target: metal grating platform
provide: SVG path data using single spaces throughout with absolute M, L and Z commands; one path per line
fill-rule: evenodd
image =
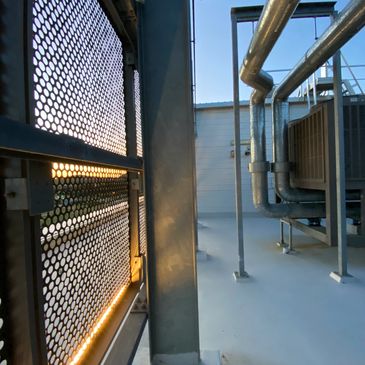
M 128 203 L 128 183 L 126 171 L 96 167 L 58 164 L 54 164 L 53 175 L 55 209 L 42 215 L 41 220 L 42 270 L 45 324 L 48 363 L 53 365 L 69 363 L 88 339 L 98 325 L 99 321 L 120 291 L 130 283 L 130 261 Z
M 123 84 L 123 67 L 122 44 L 97 0 L 78 1 L 74 0 L 51 1 L 35 0 L 33 4 L 33 27 L 34 73 L 35 123 L 38 128 L 57 134 L 66 134 L 81 139 L 86 143 L 122 155 L 126 155 L 126 137 Z

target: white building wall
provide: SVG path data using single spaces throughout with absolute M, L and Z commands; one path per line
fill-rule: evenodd
M 235 147 L 230 143 L 234 140 L 233 110 L 232 103 L 214 103 L 210 104 L 198 104 L 196 110 L 196 122 L 197 126 L 196 147 L 197 175 L 198 214 L 227 213 L 235 213 L 235 182 L 234 159 L 230 156 Z M 254 212 L 250 175 L 248 171 L 248 165 L 250 161 L 250 156 L 245 156 L 244 152 L 248 146 L 242 144 L 242 172 L 243 206 L 244 212 Z M 249 108 L 248 103 L 242 103 L 241 110 L 241 140 L 249 140 Z M 271 107 L 267 104 L 266 116 L 267 159 L 272 161 Z M 299 118 L 307 113 L 307 105 L 303 103 L 291 103 L 290 114 L 291 119 Z M 274 188 L 271 173 L 269 179 L 269 188 L 270 198 L 274 200 Z

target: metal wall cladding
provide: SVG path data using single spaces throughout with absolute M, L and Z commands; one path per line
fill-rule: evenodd
M 122 44 L 115 31 L 97 0 L 61 0 L 57 1 L 33 0 L 33 48 L 35 115 L 35 123 L 37 127 L 52 133 L 65 134 L 81 139 L 86 143 L 122 155 L 126 155 L 126 134 L 123 85 L 123 67 Z
M 331 150 L 334 154 L 334 142 L 329 142 L 329 140 L 334 141 L 334 105 L 333 100 L 329 100 L 318 105 L 312 108 L 309 114 L 303 118 L 296 120 L 290 122 L 288 126 L 289 150 L 289 158 L 291 165 L 291 182 L 292 186 L 300 188 L 315 189 L 325 190 L 327 181 L 328 170 L 332 162 L 328 160 Z M 365 98 L 362 96 L 349 96 L 344 98 L 344 104 L 343 108 L 344 116 L 345 150 L 346 189 L 361 189 L 365 187 L 365 160 L 361 157 L 365 155 L 365 134 Z
M 77 352 L 95 330 L 96 325 L 122 288 L 127 286 L 130 282 L 129 210 L 128 205 L 128 180 L 126 171 L 106 168 L 61 164 L 53 164 L 54 201 L 55 209 L 41 215 L 42 274 L 43 282 L 44 309 L 48 363 L 53 365 L 70 363 Z

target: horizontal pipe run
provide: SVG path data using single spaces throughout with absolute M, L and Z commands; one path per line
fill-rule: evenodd
M 289 2 L 293 7 L 293 2 L 276 0 L 270 0 L 265 6 L 248 51 L 241 68 L 240 76 L 242 81 L 255 88 L 250 100 L 251 124 L 251 161 L 250 168 L 252 175 L 253 198 L 255 206 L 265 215 L 271 217 L 289 217 L 294 218 L 325 217 L 325 204 L 317 202 L 312 204 L 306 203 L 296 203 L 270 204 L 268 197 L 267 173 L 269 164 L 266 160 L 265 115 L 264 101 L 266 96 L 272 89 L 272 79 L 260 69 L 291 15 L 288 9 Z M 294 90 L 297 86 L 292 84 L 294 80 L 304 76 L 303 81 L 317 68 L 322 64 L 364 24 L 365 20 L 353 12 L 360 10 L 360 2 L 355 0 L 341 13 L 335 23 L 331 25 L 318 42 L 311 48 L 311 52 L 306 55 L 296 68 L 274 92 L 273 98 L 274 102 L 281 97 L 286 98 L 290 93 L 284 94 L 290 86 Z M 278 124 L 273 132 L 273 139 L 276 144 L 274 148 L 276 181 L 283 197 L 292 199 L 291 192 L 294 196 L 293 200 L 302 199 L 302 192 L 289 190 L 289 164 L 287 156 L 287 125 L 289 114 L 289 104 L 280 104 L 272 111 Z M 313 201 L 323 200 L 322 195 L 313 191 L 304 198 Z M 313 59 L 319 65 L 310 72 Z M 281 114 L 277 118 L 276 113 Z M 278 145 L 281 149 L 277 150 Z
M 357 33 L 365 24 L 365 7 L 364 0 L 352 0 L 338 15 L 338 16 L 318 40 L 305 54 L 299 62 L 289 74 L 284 79 L 274 92 L 273 99 L 285 99 L 302 83 L 316 70 L 328 60 L 339 49 Z
M 263 64 L 288 21 L 298 5 L 299 0 L 273 0 L 267 2 L 263 10 L 254 35 L 249 46 L 247 53 L 240 70 L 240 79 L 244 82 L 255 89 L 252 99 L 255 103 L 262 102 L 273 86 L 273 80 L 271 76 L 265 72 L 261 70 Z
M 275 166 L 287 166 L 287 169 L 279 169 L 275 174 L 275 185 L 276 191 L 280 198 L 286 201 L 295 202 L 304 202 L 325 201 L 325 196 L 324 192 L 318 191 L 311 191 L 291 188 L 289 171 L 288 142 L 289 104 L 286 98 L 319 67 L 323 64 L 344 44 L 361 28 L 365 25 L 365 8 L 363 0 L 353 0 L 338 16 L 335 20 L 313 46 L 307 51 L 305 55 L 297 65 L 287 76 L 281 84 L 274 90 L 272 101 L 272 113 L 273 153 Z M 350 200 L 354 199 L 359 200 L 359 192 L 347 192 L 346 199 Z
M 1 130 L 0 137 L 0 154 L 14 155 L 24 159 L 37 160 L 44 160 L 56 162 L 62 162 L 85 163 L 94 165 L 110 167 L 138 172 L 143 170 L 143 163 L 142 159 L 124 156 L 95 147 L 87 144 L 81 140 L 70 136 L 53 134 L 36 128 L 26 124 L 10 120 L 6 118 L 0 117 L 0 126 Z

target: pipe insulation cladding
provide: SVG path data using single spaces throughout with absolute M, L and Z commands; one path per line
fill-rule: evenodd
M 250 169 L 252 176 L 253 199 L 256 208 L 269 217 L 279 217 L 304 218 L 325 216 L 325 203 L 295 203 L 269 204 L 267 177 L 270 164 L 266 160 L 265 116 L 264 109 L 265 96 L 273 89 L 273 78 L 261 69 L 264 62 L 296 8 L 300 1 L 286 0 L 269 0 L 265 5 L 248 50 L 240 70 L 240 77 L 242 81 L 254 88 L 250 101 L 251 111 L 251 160 Z M 303 58 L 284 80 L 275 91 L 273 97 L 274 101 L 286 99 L 295 88 L 309 76 L 365 25 L 365 5 L 363 0 L 353 0 L 338 16 L 314 45 L 308 50 Z M 287 131 L 285 115 L 277 117 L 275 110 L 282 111 L 281 106 L 285 109 L 286 104 L 275 107 L 273 113 L 275 117 L 274 144 L 281 138 L 281 147 L 287 149 Z M 275 157 L 281 154 L 285 157 L 274 166 L 274 171 L 277 175 L 276 182 L 284 178 L 284 188 L 286 188 L 286 179 L 289 172 L 289 166 L 285 151 L 276 150 L 277 143 L 275 148 Z M 323 198 L 323 196 L 311 193 L 305 200 Z M 348 216 L 358 215 L 356 209 L 347 209 Z M 293 200 L 303 199 L 301 192 Z M 278 130 L 278 125 L 284 126 Z
M 322 65 L 339 49 L 345 44 L 357 33 L 365 26 L 365 0 L 352 0 L 338 15 L 331 25 L 325 31 L 322 35 L 305 54 L 295 67 L 289 73 L 275 90 L 273 95 L 273 99 L 284 100 L 302 83 Z

